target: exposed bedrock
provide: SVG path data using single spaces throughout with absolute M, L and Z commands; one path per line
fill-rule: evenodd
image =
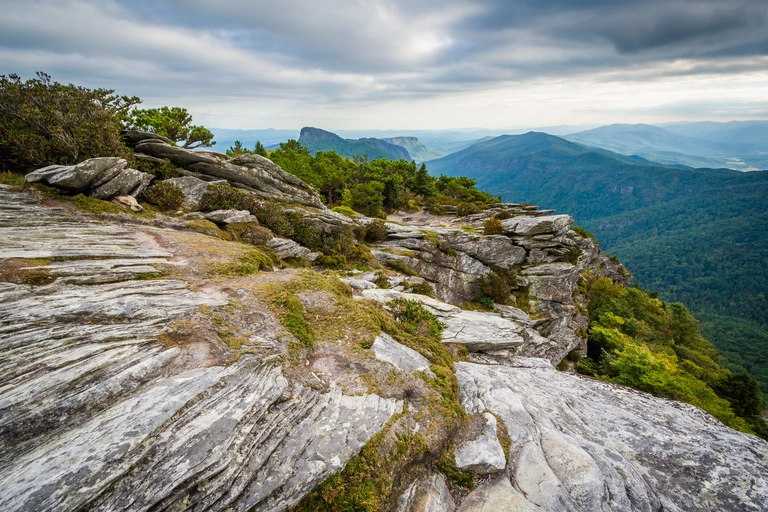
M 129 145 L 134 148 L 137 158 L 146 158 L 154 161 L 168 159 L 175 165 L 185 170 L 188 174 L 204 181 L 225 180 L 232 185 L 255 193 L 260 196 L 278 201 L 296 203 L 321 209 L 325 208 L 316 191 L 297 177 L 284 171 L 277 165 L 267 158 L 257 155 L 246 154 L 230 159 L 226 155 L 208 151 L 195 151 L 170 145 L 168 141 L 151 133 L 129 130 L 122 135 Z
M 697 408 L 585 377 L 545 368 L 529 368 L 456 362 L 462 405 L 468 413 L 492 412 L 503 421 L 512 441 L 506 479 L 482 486 L 469 495 L 465 503 L 476 501 L 472 494 L 482 495 L 485 501 L 508 495 L 528 502 L 526 510 L 534 505 L 548 511 L 686 510 L 737 511 L 764 510 L 768 499 L 768 444 L 759 438 L 732 430 Z
M 172 324 L 183 323 L 202 306 L 217 307 L 228 303 L 220 294 L 194 290 L 183 280 L 145 279 L 157 263 L 167 263 L 172 254 L 161 249 L 147 249 L 155 240 L 138 226 L 90 223 L 56 208 L 45 208 L 29 197 L 0 190 L 0 270 L 15 269 L 15 274 L 4 273 L 0 288 L 0 477 L 0 510 L 283 510 L 295 504 L 318 483 L 341 468 L 404 406 L 402 401 L 366 393 L 348 397 L 334 384 L 319 390 L 292 383 L 283 375 L 279 353 L 244 354 L 229 362 L 227 350 L 216 337 L 172 341 L 161 336 Z

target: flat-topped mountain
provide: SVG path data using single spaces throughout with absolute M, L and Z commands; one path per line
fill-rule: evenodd
M 301 130 L 298 142 L 308 149 L 313 156 L 320 151 L 334 151 L 340 155 L 349 158 L 366 156 L 370 160 L 382 158 L 393 160 L 401 160 L 412 161 L 411 156 L 405 148 L 380 139 L 371 138 L 353 139 L 344 139 L 333 133 L 316 128 L 306 127 Z

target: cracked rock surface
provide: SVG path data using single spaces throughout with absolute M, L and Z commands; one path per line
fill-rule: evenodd
M 0 194 L 0 264 L 15 264 L 13 278 L 43 279 L 43 283 L 0 282 L 0 489 L 0 510 L 283 510 L 295 504 L 322 480 L 338 470 L 403 407 L 403 401 L 364 393 L 348 397 L 333 383 L 320 390 L 293 383 L 283 375 L 279 356 L 247 354 L 224 364 L 218 344 L 198 340 L 162 341 L 165 328 L 201 307 L 214 307 L 228 302 L 221 294 L 192 289 L 185 280 L 144 278 L 157 272 L 153 265 L 169 262 L 174 254 L 153 247 L 152 237 L 137 226 L 88 222 L 60 209 L 45 207 L 29 197 L 1 189 Z

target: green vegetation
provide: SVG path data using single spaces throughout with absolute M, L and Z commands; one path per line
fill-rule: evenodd
M 402 209 L 413 209 L 413 205 L 420 203 L 430 207 L 463 204 L 468 208 L 476 209 L 499 200 L 476 189 L 474 180 L 461 177 L 457 178 L 442 177 L 437 179 L 430 176 L 425 166 L 402 160 L 350 160 L 332 151 L 320 151 L 313 157 L 309 150 L 293 139 L 280 145 L 280 149 L 270 152 L 270 158 L 285 170 L 297 176 L 320 192 L 329 206 L 345 207 L 370 216 L 382 216 L 384 212 Z
M 585 286 L 589 302 L 590 327 L 588 334 L 588 357 L 576 361 L 577 371 L 660 396 L 690 403 L 705 410 L 732 428 L 768 438 L 768 429 L 760 416 L 760 395 L 756 382 L 745 374 L 735 375 L 718 363 L 718 353 L 711 343 L 700 335 L 696 320 L 681 303 L 666 304 L 636 287 L 626 288 L 613 284 L 609 278 L 594 279 L 587 275 Z
M 768 173 L 702 169 L 696 170 L 665 167 L 640 159 L 589 148 L 541 133 L 498 137 L 429 163 L 430 173 L 471 176 L 484 191 L 503 195 L 505 201 L 528 201 L 572 215 L 580 225 L 594 233 L 607 250 L 617 255 L 644 288 L 656 290 L 664 300 L 683 302 L 702 322 L 702 331 L 728 360 L 724 364 L 733 371 L 749 371 L 759 382 L 764 393 L 768 393 L 768 280 Z M 590 233 L 579 228 L 573 228 L 581 237 L 589 237 Z
M 410 285 L 411 293 L 424 295 L 432 298 L 436 298 L 435 292 L 432 286 L 426 282 L 421 283 L 417 283 Z
M 235 140 L 233 146 L 226 150 L 226 155 L 233 158 L 244 154 L 254 154 L 266 157 L 267 156 L 267 152 L 265 148 L 260 141 L 256 141 L 255 145 L 253 150 L 249 150 L 245 148 L 239 140 Z
M 47 165 L 58 164 L 71 165 L 92 157 L 113 156 L 130 157 L 131 153 L 121 141 L 120 134 L 122 123 L 131 107 L 140 101 L 137 97 L 115 96 L 113 90 L 103 89 L 90 89 L 73 85 L 62 85 L 43 73 L 38 73 L 36 78 L 23 81 L 16 74 L 0 75 L 0 163 L 22 171 L 28 171 Z
M 161 181 L 146 188 L 141 194 L 141 199 L 146 202 L 157 206 L 162 210 L 167 211 L 175 211 L 183 206 L 184 199 L 184 195 L 181 189 L 172 183 Z
M 429 312 L 419 301 L 402 298 L 397 298 L 388 302 L 387 306 L 390 310 L 392 315 L 405 331 L 415 335 L 423 335 L 430 334 L 435 337 L 439 338 L 445 326 L 434 314 Z
M 272 257 L 260 250 L 256 249 L 252 249 L 247 252 L 238 258 L 235 262 L 219 264 L 215 266 L 215 272 L 220 275 L 229 276 L 243 276 L 252 275 L 264 269 L 271 270 L 274 264 Z
M 391 260 L 386 263 L 389 268 L 397 272 L 404 274 L 408 276 L 418 276 L 418 273 L 417 273 L 409 267 L 402 261 L 398 260 Z
M 499 235 L 503 233 L 503 228 L 501 220 L 495 216 L 484 221 L 483 226 L 483 234 L 488 235 Z
M 212 133 L 203 126 L 192 125 L 192 117 L 185 108 L 164 106 L 160 108 L 144 109 L 134 108 L 130 113 L 128 124 L 140 130 L 156 133 L 171 140 L 174 144 L 183 142 L 183 147 L 191 149 L 202 147 L 209 147 L 215 144 Z

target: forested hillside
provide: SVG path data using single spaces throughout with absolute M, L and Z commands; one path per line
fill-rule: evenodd
M 401 160 L 411 161 L 412 159 L 408 152 L 404 147 L 376 138 L 345 139 L 331 132 L 309 127 L 304 127 L 301 132 L 298 142 L 308 149 L 312 155 L 324 151 L 333 151 L 346 158 L 360 157 L 370 160 L 378 159 Z
M 685 302 L 702 322 L 703 331 L 727 357 L 733 369 L 746 368 L 760 381 L 764 392 L 768 392 L 768 364 L 763 355 L 768 352 L 768 277 L 768 172 L 743 173 L 719 170 L 684 170 L 660 166 L 638 165 L 547 134 L 529 133 L 521 136 L 502 136 L 428 164 L 432 174 L 465 175 L 476 179 L 479 187 L 512 202 L 532 202 L 573 215 L 579 225 L 593 232 L 608 251 L 617 255 L 635 275 L 637 282 L 647 289 L 656 290 L 665 300 Z

